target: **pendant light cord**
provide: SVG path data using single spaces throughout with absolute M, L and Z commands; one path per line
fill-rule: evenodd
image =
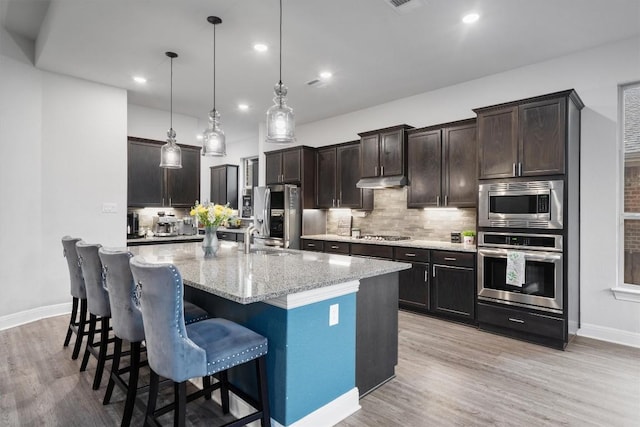
M 172 130 L 172 96 L 173 90 L 172 86 L 173 78 L 173 58 L 170 58 L 170 85 L 170 127 Z
M 280 47 L 280 60 L 279 79 L 279 85 L 282 86 L 282 0 L 280 0 L 280 41 L 279 39 Z
M 216 36 L 215 34 L 216 30 L 216 26 L 214 23 L 213 28 L 214 26 L 213 35 L 213 109 L 215 112 L 216 108 L 216 65 L 215 67 L 216 62 L 215 58 L 216 54 Z

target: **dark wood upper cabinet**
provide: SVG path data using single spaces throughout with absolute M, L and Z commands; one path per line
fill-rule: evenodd
M 407 125 L 401 125 L 393 127 L 360 133 L 361 157 L 360 174 L 362 178 L 404 175 L 406 172 L 406 131 L 413 128 Z
M 565 174 L 566 154 L 568 139 L 568 129 L 575 127 L 569 122 L 580 119 L 575 115 L 568 114 L 568 101 L 580 110 L 584 105 L 574 90 L 570 90 L 484 108 L 474 109 L 478 116 L 479 178 L 484 179 L 528 176 L 561 175 Z
M 160 159 L 160 149 L 165 142 L 133 137 L 128 137 L 128 207 L 191 207 L 200 197 L 200 147 L 180 145 L 182 156 L 182 169 L 164 169 L 159 167 Z
M 228 203 L 232 209 L 238 209 L 238 165 L 226 165 L 211 166 L 210 171 L 211 186 L 210 191 L 210 202 L 224 205 Z
M 323 147 L 317 150 L 317 158 L 316 203 L 318 208 L 346 208 L 371 210 L 373 206 L 373 191 L 369 189 L 358 189 L 356 184 L 360 178 L 360 144 L 358 140 L 352 142 Z
M 476 205 L 477 195 L 477 174 L 476 170 L 477 158 L 476 127 L 475 119 L 472 119 L 409 131 L 407 152 L 408 162 L 409 184 L 407 195 L 407 206 L 411 208 L 444 206 L 457 207 L 472 207 Z
M 316 202 L 315 198 L 316 160 L 316 149 L 311 147 L 303 146 L 298 146 L 290 148 L 268 152 L 265 152 L 265 161 L 266 165 L 265 174 L 265 181 L 267 185 L 280 184 L 293 184 L 301 187 L 302 209 L 311 209 L 315 208 Z

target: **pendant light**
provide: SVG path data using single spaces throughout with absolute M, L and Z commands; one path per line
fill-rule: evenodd
M 216 109 L 215 104 L 216 73 L 215 60 L 216 43 L 215 42 L 215 26 L 223 22 L 219 17 L 213 16 L 208 16 L 207 21 L 213 25 L 213 107 L 209 114 L 209 123 L 208 127 L 203 133 L 203 145 L 202 156 L 226 156 L 226 149 L 225 134 L 220 125 L 220 115 Z
M 167 132 L 167 143 L 161 147 L 161 156 L 160 167 L 170 169 L 178 169 L 182 168 L 181 159 L 181 149 L 176 143 L 176 134 L 172 126 L 172 118 L 173 114 L 172 109 L 172 97 L 173 89 L 172 91 L 173 73 L 173 59 L 179 56 L 173 52 L 166 52 L 165 55 L 170 58 L 171 66 L 170 104 L 170 128 Z
M 286 144 L 295 142 L 295 119 L 293 109 L 286 104 L 287 87 L 283 85 L 282 80 L 282 0 L 280 0 L 280 71 L 279 82 L 274 86 L 275 98 L 273 99 L 274 105 L 269 108 L 266 114 L 267 116 L 266 122 L 267 130 L 266 143 Z

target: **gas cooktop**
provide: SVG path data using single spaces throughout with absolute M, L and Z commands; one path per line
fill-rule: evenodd
M 387 235 L 364 235 L 361 239 L 368 240 L 389 241 L 393 241 L 408 240 L 411 238 L 407 236 Z

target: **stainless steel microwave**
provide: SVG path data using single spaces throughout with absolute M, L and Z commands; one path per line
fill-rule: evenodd
M 545 229 L 563 229 L 563 193 L 564 183 L 560 180 L 548 181 L 495 182 L 479 185 L 478 224 L 481 227 L 499 227 Z

